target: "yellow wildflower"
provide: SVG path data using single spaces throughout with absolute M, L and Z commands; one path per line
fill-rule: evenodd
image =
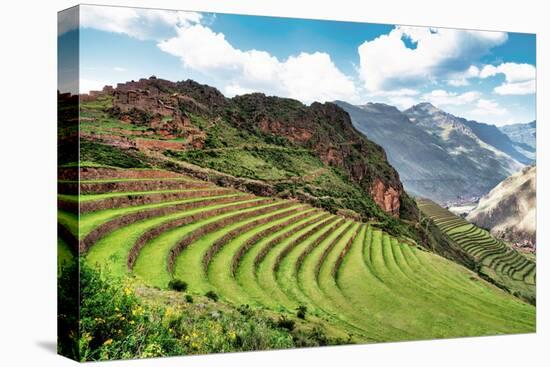
M 111 344 L 112 344 L 113 340 L 111 339 L 109 339 L 107 340 L 102 344 L 107 346 Z

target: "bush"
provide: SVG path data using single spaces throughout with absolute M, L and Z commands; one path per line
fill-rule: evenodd
M 168 286 L 171 289 L 175 291 L 181 292 L 185 292 L 187 290 L 188 286 L 188 285 L 186 282 L 179 279 L 173 279 L 169 281 Z
M 193 303 L 193 297 L 191 295 L 187 294 L 186 293 L 185 298 L 186 302 L 191 303 Z
M 280 328 L 290 331 L 291 331 L 294 329 L 295 325 L 295 321 L 291 319 L 289 319 L 284 316 L 283 316 L 278 320 L 276 325 Z
M 306 306 L 302 305 L 301 305 L 297 307 L 297 311 L 296 316 L 299 318 L 304 320 L 306 316 L 307 308 Z
M 253 311 L 248 304 L 242 304 L 244 305 L 240 305 L 237 309 L 240 314 L 247 317 L 251 317 L 253 315 Z
M 325 330 L 318 326 L 316 326 L 309 330 L 299 329 L 292 331 L 293 341 L 296 347 L 308 347 L 325 346 L 333 343 L 326 335 Z M 341 344 L 345 341 L 339 340 L 335 343 Z
M 207 292 L 206 291 L 205 296 L 215 302 L 217 302 L 219 298 L 217 294 L 213 291 L 211 290 Z

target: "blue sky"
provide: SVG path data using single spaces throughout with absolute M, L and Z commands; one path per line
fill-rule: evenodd
M 298 99 L 307 104 L 316 101 L 344 100 L 352 103 L 383 102 L 405 109 L 417 103 L 427 101 L 451 113 L 468 118 L 499 125 L 535 120 L 535 35 L 527 34 L 471 31 L 358 23 L 140 9 L 91 6 L 80 6 L 81 93 L 107 85 L 152 75 L 172 80 L 191 79 L 214 86 L 228 96 L 256 91 Z M 60 44 L 74 36 L 74 26 L 61 28 L 59 38 Z

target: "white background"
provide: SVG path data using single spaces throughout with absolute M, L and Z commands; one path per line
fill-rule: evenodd
M 56 63 L 56 11 L 75 5 L 74 1 L 57 0 L 41 1 L 8 0 L 3 2 L 0 14 L 1 39 L 0 46 L 0 163 L 0 366 L 67 366 L 75 363 L 55 355 L 56 323 Z M 538 254 L 538 334 L 321 348 L 317 349 L 244 353 L 107 363 L 113 366 L 299 366 L 378 365 L 389 366 L 548 366 L 550 338 L 548 291 L 548 224 L 544 225 L 548 214 L 548 172 L 548 109 L 542 101 L 549 101 L 545 88 L 549 81 L 549 47 L 550 27 L 543 1 L 517 0 L 512 2 L 473 0 L 436 1 L 402 0 L 351 1 L 247 0 L 220 1 L 208 0 L 181 0 L 133 1 L 94 1 L 99 4 L 150 6 L 174 9 L 329 19 L 513 31 L 537 33 L 538 113 Z

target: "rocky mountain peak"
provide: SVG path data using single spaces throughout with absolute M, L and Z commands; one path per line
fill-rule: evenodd
M 427 102 L 422 102 L 413 106 L 406 111 L 412 111 L 425 113 L 429 114 L 444 113 L 446 113 L 432 104 L 433 103 Z

